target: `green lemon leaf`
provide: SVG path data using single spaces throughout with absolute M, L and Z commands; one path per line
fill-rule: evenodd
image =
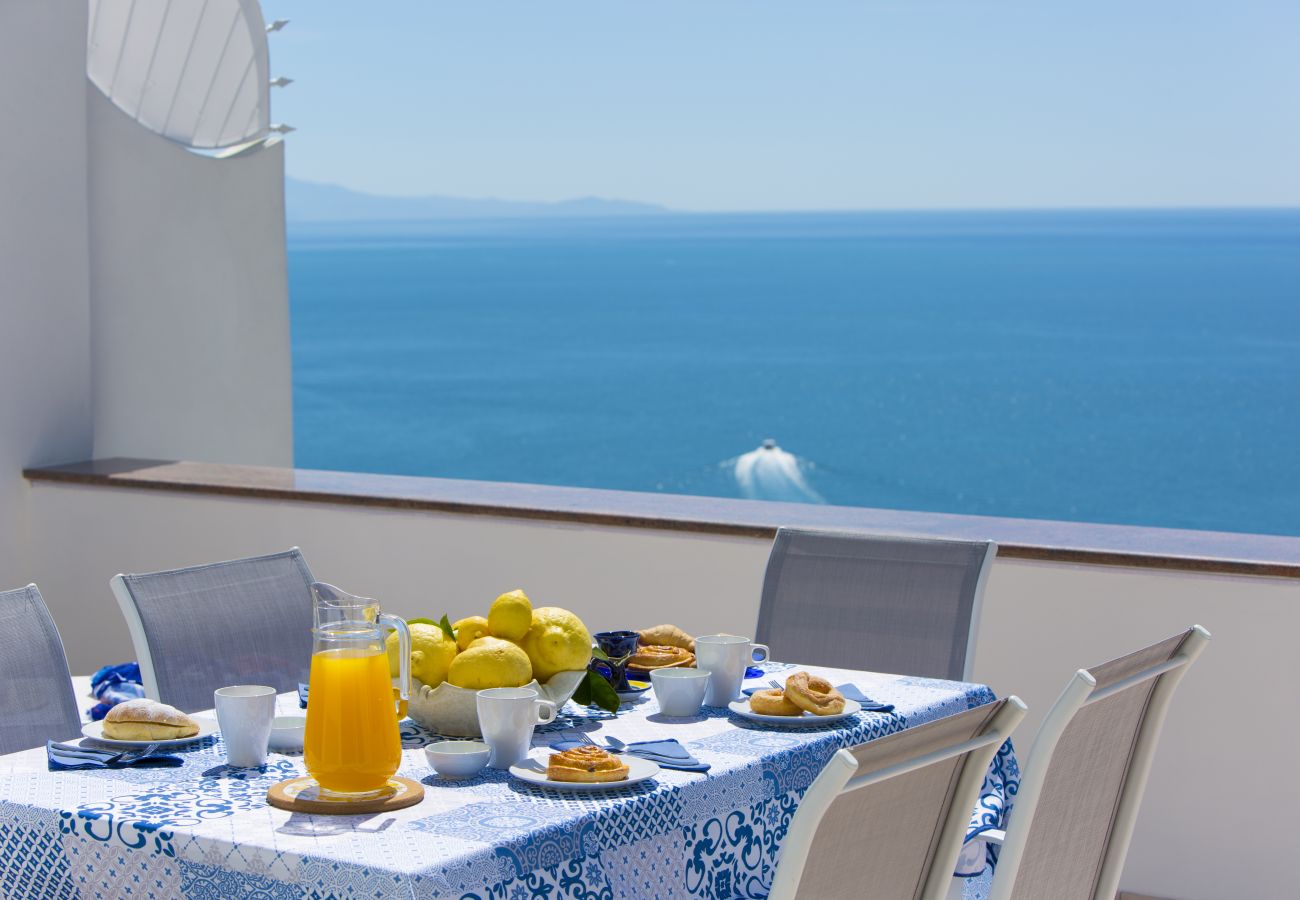
M 597 645 L 593 645 L 591 650 L 593 658 L 594 658 L 609 662 L 609 658 L 605 652 Z
M 620 699 L 614 689 L 604 677 L 595 672 L 589 671 L 585 681 L 590 684 L 592 701 L 598 706 L 612 713 L 616 713 L 620 707 Z
M 434 625 L 438 624 L 433 619 L 425 617 L 419 617 L 415 618 L 411 618 L 406 620 L 408 626 L 418 624 L 423 624 Z
M 601 677 L 594 672 L 588 671 L 587 675 L 579 684 L 572 697 L 573 701 L 582 706 L 589 706 L 592 702 L 592 693 L 589 681 L 594 674 L 597 678 Z
M 448 639 L 455 641 L 456 639 L 456 635 L 449 620 L 448 616 L 444 614 L 438 624 Z

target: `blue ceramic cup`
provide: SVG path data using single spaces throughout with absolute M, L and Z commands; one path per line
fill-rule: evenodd
M 626 661 L 636 650 L 639 638 L 638 631 L 609 631 L 595 634 L 594 637 L 600 649 L 608 656 L 610 661 L 608 665 L 611 675 L 610 680 L 616 691 L 626 691 L 630 689 L 626 674 Z

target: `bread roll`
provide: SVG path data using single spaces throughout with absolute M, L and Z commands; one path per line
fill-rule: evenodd
M 639 631 L 639 643 L 643 645 L 650 645 L 679 647 L 694 653 L 696 640 L 677 626 L 669 624 L 663 624 Z
M 174 707 L 144 698 L 119 703 L 109 711 L 104 720 L 103 729 L 104 737 L 114 740 L 145 741 L 169 740 L 193 736 L 199 732 L 198 723 Z

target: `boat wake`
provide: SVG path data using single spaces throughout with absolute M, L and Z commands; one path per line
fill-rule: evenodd
M 809 484 L 805 474 L 813 465 L 780 448 L 773 439 L 766 439 L 759 448 L 723 463 L 724 467 L 731 466 L 737 486 L 744 498 L 775 501 L 825 503 L 825 499 Z

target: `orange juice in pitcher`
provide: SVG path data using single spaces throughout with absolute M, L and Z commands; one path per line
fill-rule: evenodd
M 399 708 L 409 696 L 409 633 L 403 620 L 379 613 L 376 601 L 356 597 L 320 582 L 312 585 L 316 612 L 315 643 L 311 665 L 304 753 L 305 768 L 322 788 L 322 795 L 343 799 L 367 799 L 382 794 L 400 765 L 401 749 L 398 727 Z M 398 631 L 401 663 L 400 696 L 394 697 L 384 639 L 385 627 Z

